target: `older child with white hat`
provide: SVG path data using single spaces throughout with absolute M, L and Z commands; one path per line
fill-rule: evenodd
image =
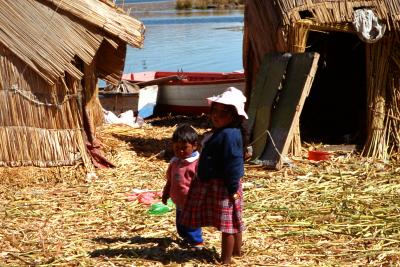
M 243 122 L 248 117 L 244 109 L 246 98 L 240 90 L 234 87 L 229 87 L 220 95 L 207 98 L 210 108 L 210 118 L 213 128 L 210 134 L 203 139 L 203 148 L 201 152 L 196 179 L 192 183 L 187 201 L 181 215 L 181 223 L 190 227 L 213 226 L 222 232 L 221 253 L 221 262 L 229 265 L 232 256 L 241 256 L 242 234 L 244 227 L 242 216 L 242 208 L 243 204 L 241 180 L 244 174 L 244 144 L 246 133 Z

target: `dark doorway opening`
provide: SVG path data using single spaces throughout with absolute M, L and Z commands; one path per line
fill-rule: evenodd
M 337 144 L 351 144 L 364 145 L 365 139 L 366 97 L 366 84 L 365 45 L 355 34 L 336 32 L 310 32 L 307 43 L 307 48 L 306 52 L 318 52 L 320 56 L 318 67 L 310 93 L 306 99 L 300 119 L 300 130 L 302 141 L 312 143 Z

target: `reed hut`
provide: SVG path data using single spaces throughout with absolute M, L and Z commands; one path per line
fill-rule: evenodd
M 98 77 L 112 84 L 117 84 L 122 75 L 127 46 L 142 47 L 144 27 L 141 22 L 129 16 L 110 1 L 104 0 L 1 0 L 0 5 L 0 103 L 0 166 L 27 166 L 31 165 L 43 167 L 51 166 L 72 165 L 83 161 L 86 166 L 93 166 L 87 147 L 95 144 L 95 124 L 103 119 L 98 98 Z
M 400 94 L 400 45 L 399 41 L 400 19 L 400 2 L 391 0 L 276 0 L 272 1 L 254 0 L 246 2 L 245 11 L 244 56 L 244 65 L 247 77 L 247 90 L 253 90 L 261 62 L 266 54 L 274 52 L 287 52 L 291 53 L 316 52 L 320 55 L 318 66 L 310 92 L 305 102 L 299 119 L 296 123 L 297 130 L 292 136 L 292 153 L 299 154 L 300 141 L 313 142 L 321 142 L 330 144 L 353 143 L 358 145 L 365 156 L 387 159 L 400 149 L 400 112 L 399 108 Z M 355 23 L 356 13 L 361 10 L 371 12 L 384 29 L 382 38 L 367 40 L 363 38 Z

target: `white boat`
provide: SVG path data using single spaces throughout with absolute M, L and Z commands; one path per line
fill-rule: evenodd
M 198 115 L 204 113 L 208 113 L 208 105 L 206 99 L 208 97 L 220 94 L 228 87 L 232 86 L 244 91 L 245 83 L 245 76 L 243 72 L 170 72 L 159 71 L 155 72 L 141 72 L 124 74 L 122 79 L 135 83 L 140 86 L 155 84 L 159 85 L 156 112 L 190 115 Z

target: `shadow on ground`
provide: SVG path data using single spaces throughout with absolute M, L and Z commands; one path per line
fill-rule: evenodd
M 89 253 L 92 258 L 103 257 L 114 258 L 112 257 L 138 258 L 155 261 L 159 261 L 163 264 L 176 263 L 184 263 L 192 260 L 196 260 L 210 264 L 217 263 L 218 255 L 215 249 L 204 249 L 201 251 L 192 251 L 187 248 L 180 242 L 169 237 L 161 238 L 149 238 L 137 236 L 130 238 L 95 238 L 94 241 L 111 246 L 114 243 L 118 243 L 122 242 L 127 244 L 116 248 L 108 248 L 98 249 Z
M 136 152 L 138 156 L 142 156 L 149 157 L 156 155 L 160 153 L 160 151 L 168 149 L 171 147 L 171 142 L 170 138 L 161 139 L 157 139 L 146 137 L 147 138 L 140 137 L 136 137 L 131 135 L 117 134 L 113 134 L 113 136 L 128 143 L 129 143 L 130 146 L 132 150 Z
M 151 125 L 156 126 L 167 127 L 171 127 L 178 124 L 187 123 L 191 125 L 196 128 L 200 128 L 205 129 L 210 128 L 210 123 L 209 123 L 207 115 L 191 116 L 175 115 L 177 116 L 170 116 L 156 117 L 152 119 L 149 121 Z

